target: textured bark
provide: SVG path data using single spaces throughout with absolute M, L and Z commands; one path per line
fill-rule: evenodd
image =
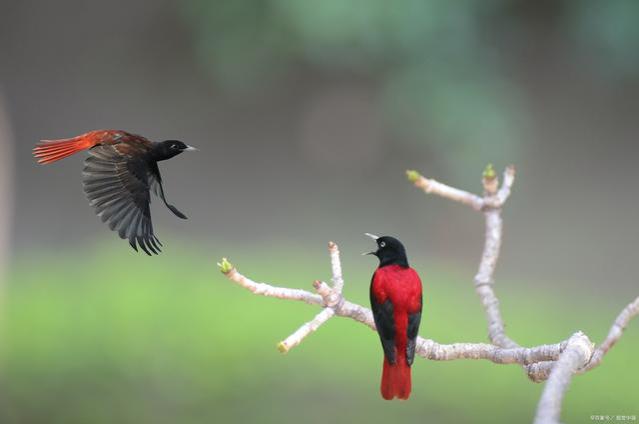
M 265 283 L 258 283 L 243 275 L 237 269 L 233 268 L 224 273 L 229 279 L 256 294 L 284 299 L 299 300 L 309 303 L 323 306 L 323 310 L 310 321 L 304 324 L 290 336 L 278 344 L 279 351 L 286 352 L 300 344 L 304 338 L 316 331 L 320 326 L 333 316 L 347 317 L 362 323 L 375 330 L 375 326 L 371 310 L 355 303 L 345 300 L 341 294 L 336 292 L 336 287 L 321 281 L 315 281 L 313 285 L 317 294 L 303 290 L 278 287 Z M 446 361 L 458 359 L 484 359 L 499 364 L 516 364 L 525 365 L 544 361 L 557 360 L 567 343 L 560 343 L 533 347 L 501 348 L 493 344 L 479 343 L 465 343 L 441 344 L 429 339 L 417 337 L 416 354 L 427 359 L 441 361 Z M 341 268 L 337 267 L 335 275 L 341 275 Z M 330 243 L 331 248 L 336 247 L 335 243 Z
M 558 423 L 560 419 L 562 401 L 574 374 L 581 368 L 585 366 L 592 356 L 594 346 L 587 336 L 581 332 L 577 332 L 568 340 L 566 348 L 562 353 L 556 363 L 551 372 L 539 402 L 534 422 L 536 424 L 551 424 Z
M 606 338 L 596 349 L 584 333 L 578 331 L 568 339 L 558 343 L 531 347 L 522 347 L 507 336 L 497 297 L 493 288 L 495 271 L 501 247 L 503 224 L 501 212 L 510 195 L 515 176 L 515 168 L 509 165 L 504 172 L 502 185 L 490 165 L 484 173 L 482 181 L 484 190 L 482 197 L 424 177 L 415 171 L 408 171 L 407 176 L 414 185 L 427 193 L 437 195 L 467 205 L 485 215 L 485 242 L 477 274 L 474 278 L 474 286 L 485 312 L 490 343 L 465 343 L 441 344 L 429 339 L 417 337 L 416 354 L 426 359 L 441 361 L 464 359 L 476 359 L 487 360 L 497 364 L 517 364 L 524 366 L 530 379 L 536 382 L 547 381 L 536 412 L 535 423 L 559 423 L 561 404 L 573 375 L 586 372 L 600 364 L 604 356 L 620 337 L 632 318 L 639 314 L 639 296 L 618 315 Z M 367 308 L 344 299 L 342 292 L 344 284 L 338 246 L 330 241 L 329 247 L 332 275 L 332 286 L 319 280 L 313 283 L 316 293 L 303 290 L 279 287 L 264 283 L 258 283 L 242 275 L 225 258 L 219 265 L 222 271 L 229 279 L 256 294 L 284 299 L 297 300 L 322 307 L 322 311 L 279 344 L 280 351 L 287 352 L 299 344 L 333 316 L 347 317 L 366 325 L 375 331 L 372 312 Z

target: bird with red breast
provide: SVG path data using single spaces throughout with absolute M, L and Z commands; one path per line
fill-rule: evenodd
M 384 353 L 383 368 L 381 383 L 381 396 L 387 400 L 398 398 L 404 400 L 408 399 L 411 393 L 411 368 L 415 354 L 416 342 L 422 314 L 422 284 L 418 273 L 409 266 L 405 249 L 402 243 L 394 237 L 384 236 L 380 237 L 367 233 L 365 234 L 377 242 L 377 250 L 366 253 L 376 256 L 379 260 L 379 264 L 372 277 L 370 288 L 370 299 L 374 320 Z
M 43 140 L 32 150 L 39 164 L 50 164 L 82 151 L 88 151 L 90 156 L 84 161 L 83 180 L 84 191 L 89 202 L 103 222 L 107 223 L 112 231 L 116 231 L 121 238 L 128 240 L 132 248 L 137 251 L 139 246 L 148 255 L 160 253 L 162 245 L 154 233 L 150 210 L 151 192 L 161 199 L 171 212 L 181 219 L 188 218 L 174 206 L 168 203 L 165 197 L 158 162 L 169 159 L 185 151 L 198 150 L 178 140 L 168 140 L 160 142 L 153 142 L 144 137 L 119 130 L 95 130 L 72 138 L 52 140 Z

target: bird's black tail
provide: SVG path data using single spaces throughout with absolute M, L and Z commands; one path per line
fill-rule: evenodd
M 178 217 L 182 219 L 188 219 L 186 215 L 185 215 L 181 212 L 174 206 L 165 202 L 166 206 Z

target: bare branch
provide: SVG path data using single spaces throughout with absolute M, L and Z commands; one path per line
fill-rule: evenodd
M 485 359 L 498 364 L 517 364 L 524 365 L 533 364 L 542 361 L 556 360 L 562 352 L 563 347 L 563 343 L 559 343 L 551 345 L 544 345 L 528 348 L 519 347 L 521 348 L 504 349 L 491 344 L 475 343 L 456 343 L 447 345 L 439 344 L 431 340 L 419 338 L 416 351 L 418 355 L 431 360 L 446 361 L 460 359 Z
M 509 165 L 505 170 L 503 176 L 504 180 L 502 185 L 497 194 L 498 203 L 501 207 L 503 205 L 510 195 L 512 186 L 514 184 L 515 176 L 515 168 L 513 165 Z
M 282 353 L 286 353 L 292 348 L 300 344 L 304 338 L 317 330 L 320 326 L 331 318 L 334 314 L 334 309 L 326 307 L 310 321 L 301 326 L 297 331 L 278 344 L 278 348 Z
M 590 360 L 593 352 L 594 346 L 587 336 L 581 332 L 576 332 L 568 341 L 567 347 L 562 353 L 553 368 L 551 372 L 539 402 L 534 422 L 536 424 L 552 424 L 559 423 L 562 401 L 570 383 L 573 375 Z
M 274 286 L 264 283 L 258 283 L 242 275 L 224 258 L 218 265 L 228 278 L 241 286 L 258 295 L 283 299 L 296 300 L 302 301 L 311 304 L 322 305 L 323 301 L 321 296 L 309 292 L 304 290 L 279 287 Z
M 332 276 L 333 287 L 335 291 L 339 294 L 341 294 L 343 290 L 344 281 L 343 279 L 341 265 L 339 250 L 337 245 L 333 242 L 329 242 L 329 252 L 331 260 Z
M 459 191 L 425 178 L 413 171 L 407 173 L 410 180 L 427 193 L 433 193 L 466 204 L 472 204 L 475 209 L 484 211 L 486 226 L 484 248 L 478 272 L 475 277 L 474 283 L 487 317 L 489 338 L 493 344 L 506 348 L 516 349 L 520 346 L 507 336 L 499 307 L 499 302 L 492 287 L 494 283 L 494 275 L 501 245 L 503 222 L 501 216 L 501 209 L 510 195 L 515 176 L 515 169 L 511 166 L 507 167 L 503 176 L 503 184 L 499 188 L 499 180 L 490 164 L 483 173 L 484 197 L 478 200 L 471 194 Z M 639 297 L 623 310 L 611 328 L 607 338 L 593 353 L 592 345 L 586 336 L 578 332 L 567 342 L 561 343 L 566 349 L 557 362 L 554 358 L 526 364 L 526 370 L 530 379 L 536 382 L 548 380 L 538 411 L 536 423 L 558 422 L 563 397 L 573 374 L 585 372 L 599 365 L 605 354 L 618 340 L 631 319 L 639 313 Z
M 600 365 L 605 355 L 621 337 L 625 329 L 633 318 L 639 314 L 639 297 L 638 297 L 623 309 L 614 322 L 605 340 L 594 350 L 593 354 L 588 363 L 576 372 L 580 374 L 584 373 Z M 530 378 L 536 382 L 547 380 L 552 370 L 555 365 L 555 361 L 540 362 L 527 366 L 527 371 Z
M 499 364 L 518 364 L 524 366 L 530 379 L 536 382 L 548 380 L 539 403 L 535 419 L 535 423 L 558 423 L 562 401 L 573 375 L 586 372 L 600 364 L 604 356 L 619 339 L 632 318 L 639 314 L 639 296 L 618 315 L 606 338 L 596 350 L 585 334 L 578 332 L 566 340 L 559 343 L 528 348 L 520 346 L 506 335 L 497 297 L 493 289 L 495 271 L 500 252 L 503 227 L 501 210 L 510 195 L 515 176 L 515 168 L 509 165 L 504 172 L 502 185 L 490 164 L 483 173 L 483 197 L 448 186 L 433 179 L 425 178 L 415 171 L 407 171 L 408 179 L 425 192 L 435 194 L 470 206 L 485 215 L 485 242 L 477 274 L 474 278 L 474 285 L 484 309 L 488 325 L 488 335 L 492 344 L 480 343 L 466 343 L 440 344 L 432 340 L 418 337 L 416 343 L 416 355 L 431 360 L 444 361 L 462 359 L 480 359 Z M 344 299 L 342 291 L 344 284 L 338 246 L 330 241 L 329 246 L 333 285 L 317 280 L 313 284 L 317 295 L 304 290 L 278 287 L 253 281 L 242 275 L 225 258 L 219 265 L 222 272 L 232 281 L 256 294 L 283 299 L 299 300 L 324 308 L 315 317 L 278 345 L 279 350 L 286 353 L 333 316 L 347 317 L 366 325 L 375 331 L 372 312 L 367 308 Z
M 633 318 L 639 314 L 639 296 L 636 299 L 624 308 L 618 316 L 610 329 L 606 338 L 595 350 L 589 362 L 583 370 L 580 370 L 583 372 L 591 370 L 600 364 L 606 354 L 622 336 L 623 332 Z
M 488 178 L 484 172 L 483 184 L 485 191 L 485 203 L 493 206 L 485 208 L 484 212 L 485 220 L 485 243 L 478 271 L 474 279 L 475 289 L 484 308 L 488 325 L 488 335 L 492 343 L 502 347 L 512 348 L 520 346 L 505 334 L 505 328 L 499 307 L 499 302 L 493 290 L 494 274 L 499 256 L 501 246 L 503 223 L 501 216 L 501 208 L 509 196 L 515 175 L 514 167 L 508 166 L 504 173 L 504 182 L 499 190 L 497 177 Z
M 316 280 L 313 285 L 318 294 L 322 297 L 325 305 L 327 306 L 332 303 L 336 304 L 331 297 L 333 290 L 328 284 L 320 280 Z
M 452 200 L 471 205 L 474 209 L 483 211 L 485 218 L 485 242 L 478 271 L 474 279 L 475 289 L 484 308 L 488 326 L 488 335 L 491 342 L 498 346 L 508 348 L 515 348 L 520 346 L 505 334 L 505 328 L 499 307 L 499 302 L 492 287 L 494 283 L 494 274 L 499 256 L 501 244 L 503 223 L 501 216 L 501 208 L 510 195 L 515 176 L 515 168 L 511 166 L 507 167 L 503 175 L 503 184 L 499 188 L 499 180 L 491 164 L 484 171 L 482 180 L 484 191 L 484 198 L 447 186 L 434 180 L 425 178 L 415 171 L 407 171 L 407 175 L 410 181 L 427 193 L 433 193 Z
M 528 376 L 532 381 L 536 383 L 540 383 L 548 379 L 553 367 L 555 364 L 555 362 L 551 360 L 552 361 L 544 361 L 533 364 L 526 366 L 526 371 Z
M 319 295 L 314 295 L 303 290 L 282 288 L 262 283 L 257 283 L 244 276 L 225 259 L 219 264 L 223 273 L 232 281 L 256 294 L 283 299 L 298 300 L 303 300 L 309 303 L 324 306 L 322 310 L 314 319 L 303 325 L 293 334 L 277 345 L 281 352 L 287 352 L 302 342 L 304 338 L 316 331 L 319 327 L 333 316 L 347 317 L 362 323 L 375 330 L 374 320 L 370 309 L 346 300 L 325 282 L 317 280 L 312 284 Z M 461 359 L 483 359 L 499 364 L 515 364 L 526 365 L 538 362 L 558 359 L 566 343 L 562 343 L 526 348 L 521 347 L 510 349 L 501 348 L 494 345 L 482 343 L 465 343 L 441 344 L 429 339 L 418 337 L 416 344 L 416 354 L 429 360 L 446 361 Z M 329 246 L 329 251 L 339 256 L 337 246 L 333 242 Z M 338 257 L 336 263 L 333 259 L 332 264 L 339 263 Z M 308 296 L 313 296 L 311 302 Z M 341 268 L 338 273 L 341 276 Z M 337 297 L 337 301 L 332 300 Z
M 421 189 L 428 194 L 432 193 L 467 205 L 478 211 L 482 209 L 484 205 L 484 202 L 482 198 L 474 194 L 455 188 L 449 186 L 439 182 L 434 179 L 429 179 L 424 177 L 416 171 L 408 170 L 406 173 L 409 180 L 417 187 Z
M 627 305 L 620 313 L 611 327 L 606 338 L 594 351 L 588 363 L 576 372 L 582 374 L 600 365 L 605 355 L 621 337 L 625 329 L 633 318 L 639 315 L 639 296 L 634 301 Z M 548 378 L 555 364 L 552 360 L 547 362 L 541 362 L 530 365 L 527 369 L 529 376 L 533 381 L 538 382 L 545 380 Z

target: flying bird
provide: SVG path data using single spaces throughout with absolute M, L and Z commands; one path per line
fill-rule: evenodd
M 169 159 L 185 151 L 198 150 L 178 140 L 168 140 L 160 142 L 152 142 L 144 137 L 119 130 L 96 130 L 72 138 L 53 140 L 43 140 L 32 150 L 39 164 L 50 164 L 86 149 L 90 156 L 84 161 L 83 180 L 84 191 L 89 202 L 103 222 L 107 223 L 112 231 L 116 231 L 122 239 L 128 239 L 132 248 L 137 251 L 139 246 L 148 255 L 160 253 L 162 245 L 154 233 L 150 210 L 150 191 L 159 197 L 173 214 L 182 219 L 188 218 L 174 206 L 168 203 L 165 197 L 158 162 Z
M 384 352 L 383 369 L 381 383 L 381 394 L 384 399 L 391 400 L 396 397 L 404 400 L 409 398 L 411 391 L 411 366 L 415 357 L 416 340 L 422 315 L 422 283 L 416 271 L 409 266 L 404 246 L 398 239 L 387 236 L 380 237 L 366 233 L 377 242 L 377 250 L 367 253 L 378 257 L 379 265 L 372 277 L 370 289 L 370 299 L 374 319 Z

